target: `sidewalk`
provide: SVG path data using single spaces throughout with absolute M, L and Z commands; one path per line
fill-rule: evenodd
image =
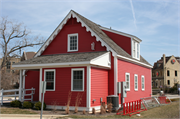
M 176 94 L 166 94 L 164 95 L 171 99 L 178 98 L 180 98 L 180 95 Z M 157 95 L 151 95 L 154 96 L 159 96 L 159 94 Z
M 0 119 L 40 119 L 40 114 L 0 114 Z M 42 119 L 56 119 L 58 117 L 64 117 L 69 115 L 44 115 L 43 114 Z

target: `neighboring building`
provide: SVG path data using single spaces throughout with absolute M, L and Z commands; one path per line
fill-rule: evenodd
M 33 59 L 26 60 L 13 65 L 14 68 L 20 69 L 20 88 L 24 87 L 28 89 L 32 87 L 36 89 L 33 98 L 34 101 L 41 101 L 41 85 L 42 81 L 47 81 L 45 97 L 44 100 L 47 105 L 47 108 L 53 108 L 53 102 L 57 103 L 57 109 L 65 109 L 68 99 L 68 93 L 72 92 L 70 107 L 70 110 L 74 109 L 76 98 L 78 94 L 82 95 L 82 101 L 77 110 L 84 110 L 91 111 L 93 108 L 100 109 L 101 101 L 107 103 L 107 95 L 118 95 L 120 104 L 121 96 L 118 92 L 117 85 L 118 82 L 126 82 L 127 88 L 126 87 L 127 95 L 125 102 L 139 99 L 145 97 L 150 97 L 152 93 L 151 86 L 151 70 L 152 66 L 140 55 L 140 44 L 141 40 L 135 36 L 128 34 L 103 27 L 87 19 L 75 12 L 71 10 L 35 55 Z
M 152 86 L 155 87 L 163 87 L 165 85 L 170 87 L 174 86 L 174 83 L 180 83 L 180 57 L 174 57 L 173 55 L 171 56 L 166 57 L 164 53 L 162 58 L 161 56 L 161 59 L 154 63 L 154 65 L 152 71 Z
M 37 52 L 25 52 L 24 50 L 22 57 L 21 56 L 21 61 L 32 59 L 36 53 Z
M 14 64 L 17 63 L 21 61 L 21 58 L 12 57 L 8 59 L 9 60 L 6 65 L 3 69 L 6 70 L 7 72 L 11 72 L 14 73 L 14 72 L 17 72 L 17 71 L 15 71 L 15 69 L 12 67 L 12 64 Z M 0 58 L 0 65 L 2 64 L 3 58 Z M 18 70 L 18 71 L 20 71 Z

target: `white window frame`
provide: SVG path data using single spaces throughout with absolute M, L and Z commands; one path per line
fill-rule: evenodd
M 49 89 L 46 89 L 46 91 L 55 91 L 55 85 L 56 81 L 55 83 L 56 79 L 56 70 L 54 69 L 45 69 L 44 72 L 44 81 L 46 81 L 46 72 L 51 71 L 55 72 L 54 73 L 54 89 L 53 90 Z
M 131 50 L 132 48 L 131 53 L 133 58 L 140 60 L 140 43 L 139 43 L 136 41 L 132 39 L 130 40 L 132 40 L 131 43 Z
M 127 80 L 126 76 L 129 75 L 129 88 L 127 88 L 127 84 L 126 85 L 126 91 L 130 91 L 130 73 L 125 73 L 125 81 L 127 82 Z
M 71 91 L 76 91 L 80 92 L 84 91 L 84 68 L 72 68 L 71 71 Z M 83 73 L 82 86 L 82 90 L 73 90 L 73 71 L 82 71 L 83 72 L 82 75 Z
M 136 74 L 134 74 L 134 89 L 136 91 L 138 91 L 138 75 Z M 137 77 L 137 88 L 135 87 L 136 85 L 136 79 L 135 81 L 136 78 L 135 77 Z
M 145 89 L 145 78 L 143 74 L 141 77 L 141 88 L 143 92 Z M 142 77 L 144 80 L 144 90 L 142 87 L 142 83 L 143 85 L 142 81 Z
M 75 34 L 68 34 L 68 47 L 67 45 L 68 49 L 67 48 L 68 52 L 71 52 L 78 51 L 78 33 L 73 33 Z M 70 50 L 70 37 L 72 36 L 77 36 L 77 49 L 75 50 Z

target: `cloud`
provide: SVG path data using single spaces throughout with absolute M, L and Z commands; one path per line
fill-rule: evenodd
M 130 0 L 131 8 L 134 20 L 134 24 L 137 29 L 136 20 L 134 9 L 133 5 L 132 0 Z

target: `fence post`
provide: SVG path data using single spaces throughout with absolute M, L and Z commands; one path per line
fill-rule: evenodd
M 16 90 L 15 92 L 15 101 L 16 99 Z
M 23 87 L 23 100 L 24 102 L 25 93 L 25 89 Z
M 31 92 L 31 102 L 33 102 L 33 87 L 30 89 L 32 89 Z
M 1 91 L 1 105 L 3 105 L 3 88 Z

